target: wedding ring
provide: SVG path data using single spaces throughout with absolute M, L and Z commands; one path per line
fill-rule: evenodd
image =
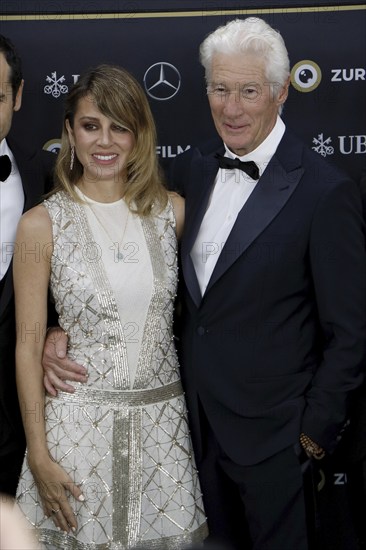
M 60 512 L 60 508 L 56 510 L 52 508 L 51 511 L 54 515 L 55 514 L 59 512 Z

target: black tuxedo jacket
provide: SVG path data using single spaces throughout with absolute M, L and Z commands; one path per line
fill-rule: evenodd
M 18 448 L 22 448 L 24 444 L 15 381 L 15 325 L 12 266 L 11 264 L 3 279 L 0 297 L 0 456 L 7 454 Z M 28 210 L 41 200 L 43 193 L 51 189 L 52 183 L 52 172 L 55 155 L 42 151 L 37 153 L 26 151 L 11 140 L 7 139 L 8 144 L 15 158 L 20 174 L 25 197 L 24 211 Z
M 199 411 L 201 406 L 224 451 L 240 465 L 254 464 L 297 442 L 302 431 L 327 450 L 333 450 L 346 416 L 348 395 L 362 382 L 365 361 L 366 315 L 366 269 L 363 224 L 359 191 L 354 183 L 323 159 L 308 149 L 287 129 L 275 154 L 240 213 L 230 234 L 221 252 L 206 291 L 202 298 L 190 254 L 207 205 L 218 168 L 215 152 L 224 153 L 222 142 L 216 140 L 202 148 L 194 148 L 175 158 L 170 176 L 170 184 L 186 196 L 186 221 L 181 250 L 183 281 L 181 352 L 182 374 L 187 399 L 196 454 L 201 454 Z

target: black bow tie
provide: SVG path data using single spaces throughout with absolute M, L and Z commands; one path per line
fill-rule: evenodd
M 11 172 L 12 166 L 11 161 L 8 155 L 3 155 L 1 156 L 0 157 L 0 181 L 5 181 L 9 176 Z
M 249 175 L 252 179 L 257 180 L 259 179 L 259 170 L 257 165 L 252 161 L 242 161 L 238 158 L 234 159 L 217 154 L 215 156 L 219 162 L 219 167 L 225 169 L 239 169 L 243 171 Z

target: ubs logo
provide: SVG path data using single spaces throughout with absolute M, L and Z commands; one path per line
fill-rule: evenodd
M 68 86 L 64 84 L 65 80 L 65 76 L 63 75 L 57 79 L 57 72 L 55 71 L 50 74 L 52 75 L 45 78 L 48 84 L 44 86 L 44 94 L 51 94 L 53 98 L 58 98 L 62 94 L 68 93 Z
M 143 81 L 147 94 L 154 99 L 160 101 L 169 100 L 177 94 L 181 85 L 181 75 L 175 66 L 166 62 L 159 62 L 149 67 L 145 73 Z
M 57 71 L 53 71 L 50 76 L 46 76 L 46 80 L 47 84 L 44 86 L 43 90 L 45 94 L 50 95 L 55 99 L 59 98 L 63 94 L 67 94 L 70 88 L 65 84 L 66 78 L 65 80 L 65 75 L 58 77 L 57 75 Z M 77 82 L 80 76 L 79 74 L 73 74 L 71 76 L 73 80 L 73 85 Z

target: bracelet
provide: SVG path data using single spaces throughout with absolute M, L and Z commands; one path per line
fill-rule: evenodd
M 303 433 L 301 433 L 300 438 L 300 442 L 304 450 L 317 460 L 318 460 L 322 459 L 325 455 L 325 450 L 320 447 L 306 435 Z

